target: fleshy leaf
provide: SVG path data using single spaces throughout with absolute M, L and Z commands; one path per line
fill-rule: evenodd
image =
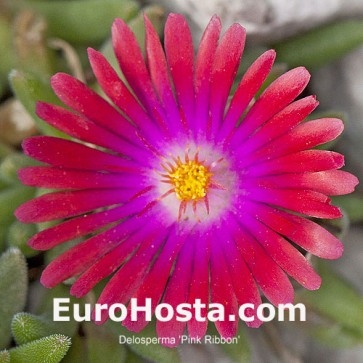
M 25 224 L 18 221 L 14 221 L 10 226 L 8 232 L 7 237 L 8 247 L 14 247 L 19 248 L 23 254 L 27 257 L 32 257 L 40 253 L 38 251 L 34 250 L 27 245 L 28 240 L 37 232 L 36 224 Z
M 351 223 L 357 223 L 363 220 L 363 195 L 357 192 L 341 197 L 333 197 L 332 199 L 334 204 L 344 209 L 348 215 Z
M 40 100 L 51 103 L 60 105 L 61 103 L 54 93 L 50 86 L 49 80 L 46 80 L 34 75 L 16 70 L 14 70 L 10 73 L 9 78 L 12 89 L 18 99 L 33 118 L 38 128 L 45 135 L 56 136 L 66 138 L 70 138 L 63 133 L 57 130 L 38 117 L 35 113 L 35 108 L 36 102 Z
M 325 341 L 329 333 L 324 330 L 328 325 L 330 329 L 340 330 L 348 335 L 350 341 L 363 342 L 363 302 L 362 298 L 354 288 L 347 282 L 332 271 L 327 264 L 320 263 L 318 271 L 322 278 L 323 284 L 319 290 L 311 292 L 305 290 L 300 292 L 297 296 L 297 300 L 304 303 L 310 309 L 321 316 L 327 321 L 315 333 L 318 337 L 320 333 L 321 341 Z M 335 334 L 332 330 L 330 333 L 332 336 Z
M 135 2 L 127 0 L 88 0 L 86 4 L 83 0 L 69 1 L 55 0 L 57 1 L 35 1 L 28 3 L 28 7 L 40 14 L 47 20 L 49 34 L 54 37 L 58 37 L 72 43 L 83 43 L 87 44 L 98 43 L 105 39 L 109 33 L 109 29 L 115 17 L 122 18 L 127 21 L 136 15 L 138 10 L 138 6 Z
M 2 350 L 4 351 L 0 351 L 0 363 L 10 363 L 10 353 L 6 350 Z
M 310 69 L 314 69 L 339 58 L 359 46 L 363 41 L 363 21 L 357 20 L 347 20 L 325 25 L 307 32 L 285 40 L 272 46 L 278 53 L 277 61 L 286 63 L 291 67 L 303 65 Z
M 22 363 L 32 361 L 30 362 L 37 363 L 45 362 L 50 363 L 56 363 L 60 362 L 67 352 L 71 344 L 71 339 L 65 335 L 55 334 L 31 342 L 9 350 L 10 355 L 11 363 Z
M 74 329 L 69 329 L 69 324 L 66 322 L 56 322 L 49 320 L 42 316 L 38 316 L 28 313 L 24 312 L 20 312 L 13 317 L 11 324 L 12 333 L 15 340 L 18 345 L 24 344 L 53 334 L 60 333 L 67 335 L 70 333 L 74 333 Z
M 6 347 L 10 341 L 11 335 L 11 330 L 10 328 L 11 320 L 14 314 L 22 310 L 25 307 L 28 286 L 27 269 L 25 258 L 19 250 L 15 248 L 11 248 L 0 256 L 0 323 L 0 347 Z
M 89 363 L 103 363 L 106 356 L 108 361 L 121 363 L 125 362 L 126 354 L 126 350 L 125 346 L 119 343 L 117 338 L 109 330 L 102 326 L 98 326 L 93 323 L 88 323 L 84 325 L 84 329 L 86 334 L 87 352 L 88 350 Z

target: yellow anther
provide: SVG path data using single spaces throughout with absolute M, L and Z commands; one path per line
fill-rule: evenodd
M 193 160 L 189 160 L 184 163 L 183 164 L 179 158 L 173 171 L 169 173 L 169 177 L 171 182 L 174 186 L 175 192 L 179 200 L 185 201 L 198 200 L 205 197 L 207 193 L 208 188 L 210 179 L 212 175 L 209 171 L 207 167 L 197 161 Z

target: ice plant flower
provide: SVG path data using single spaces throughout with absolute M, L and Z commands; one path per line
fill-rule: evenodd
M 218 16 L 212 18 L 204 33 L 195 58 L 189 26 L 181 15 L 170 14 L 165 25 L 165 51 L 150 21 L 146 18 L 145 59 L 133 33 L 122 20 L 116 19 L 112 28 L 113 47 L 125 80 L 119 76 L 100 52 L 89 48 L 89 60 L 99 84 L 112 104 L 77 79 L 61 72 L 53 76 L 51 82 L 54 91 L 67 108 L 39 102 L 36 107 L 37 114 L 49 124 L 71 136 L 73 140 L 47 136 L 35 136 L 24 141 L 23 148 L 27 155 L 46 164 L 22 169 L 18 175 L 24 184 L 37 187 L 59 189 L 27 202 L 17 209 L 16 216 L 24 223 L 60 222 L 36 234 L 29 243 L 34 249 L 48 250 L 62 243 L 82 237 L 81 241 L 53 260 L 40 277 L 43 285 L 50 288 L 70 278 L 75 278 L 71 291 L 77 297 L 85 296 L 99 281 L 112 275 L 97 302 L 102 304 L 127 303 L 135 296 L 141 305 L 147 297 L 152 299 L 152 310 L 160 301 L 174 306 L 199 299 L 204 305 L 210 302 L 223 304 L 227 315 L 237 315 L 238 306 L 248 302 L 255 305 L 246 314 L 255 318 L 248 326 L 256 327 L 261 324 L 256 315 L 256 307 L 262 302 L 258 287 L 272 304 L 293 302 L 293 288 L 288 275 L 307 289 L 319 289 L 321 280 L 301 251 L 305 250 L 321 258 L 334 259 L 341 256 L 343 249 L 341 242 L 309 217 L 330 219 L 342 217 L 340 210 L 331 204 L 328 196 L 351 193 L 358 181 L 349 173 L 338 170 L 345 163 L 339 153 L 312 148 L 336 138 L 343 130 L 342 121 L 331 118 L 304 120 L 319 105 L 313 95 L 296 100 L 307 85 L 310 75 L 304 67 L 293 68 L 273 82 L 253 104 L 254 97 L 271 70 L 275 57 L 274 50 L 266 51 L 248 69 L 230 100 L 231 87 L 237 72 L 245 42 L 245 30 L 235 23 L 220 38 L 221 26 Z M 191 337 L 203 337 L 208 324 L 193 318 L 188 322 L 156 322 L 159 337 L 175 337 L 177 345 L 186 326 Z M 238 320 L 215 323 L 222 337 L 235 336 Z M 144 317 L 132 322 L 129 316 L 123 323 L 129 330 L 140 331 L 148 324 Z M 102 322 L 108 319 L 107 313 L 102 316 Z

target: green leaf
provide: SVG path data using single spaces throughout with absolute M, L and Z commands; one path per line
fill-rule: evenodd
M 14 210 L 21 204 L 30 199 L 34 196 L 34 188 L 27 187 L 21 186 L 15 186 L 0 190 L 0 203 L 1 207 L 0 220 L 0 248 L 5 245 L 6 240 L 10 224 L 15 221 Z
M 19 183 L 20 185 L 20 181 L 17 174 L 18 170 L 25 167 L 30 166 L 39 165 L 39 162 L 36 161 L 19 152 L 15 152 L 3 158 L 0 164 L 0 179 L 10 184 Z
M 277 52 L 277 61 L 281 62 L 285 62 L 291 67 L 303 65 L 310 69 L 314 69 L 339 58 L 356 48 L 363 42 L 363 21 L 359 20 L 344 20 L 317 28 L 300 35 L 288 39 L 273 45 L 273 47 Z
M 25 224 L 18 221 L 14 221 L 10 226 L 8 230 L 7 238 L 8 246 L 13 247 L 19 248 L 21 251 L 27 258 L 32 257 L 40 253 L 40 251 L 34 250 L 27 245 L 27 243 L 32 236 L 37 233 L 37 228 L 35 224 Z
M 50 335 L 58 333 L 66 335 L 73 335 L 76 329 L 69 329 L 69 325 L 68 322 L 56 322 L 43 316 L 38 316 L 25 312 L 20 312 L 14 316 L 12 320 L 11 325 L 12 334 L 15 340 L 18 345 L 24 344 Z
M 0 256 L 0 323 L 0 347 L 6 347 L 10 341 L 11 335 L 10 323 L 14 314 L 22 310 L 25 306 L 28 286 L 27 267 L 25 259 L 21 252 L 17 249 L 13 248 L 7 251 Z
M 322 278 L 323 283 L 319 290 L 313 292 L 309 292 L 305 290 L 300 292 L 297 296 L 297 300 L 303 302 L 306 306 L 320 315 L 328 322 L 328 326 L 336 328 L 349 333 L 351 342 L 352 340 L 363 342 L 363 299 L 351 285 L 332 271 L 326 263 L 320 263 L 318 270 Z M 331 332 L 332 336 L 335 333 Z
M 108 0 L 70 1 L 55 0 L 53 1 L 34 1 L 28 2 L 28 6 L 33 10 L 42 15 L 47 20 L 48 26 L 48 31 L 51 36 L 60 38 L 72 43 L 84 43 L 88 45 L 102 42 L 110 33 L 110 28 L 114 18 L 121 18 L 127 21 L 136 15 L 139 8 L 136 2 L 128 0 Z
M 155 344 L 149 345 L 132 343 L 127 345 L 128 348 L 138 355 L 146 359 L 159 363 L 167 363 L 171 362 L 176 363 L 180 362 L 180 356 L 178 350 L 175 348 L 168 348 L 163 346 L 159 344 Z M 144 338 L 157 338 L 155 324 L 154 322 L 149 323 L 145 329 L 138 333 L 135 333 L 128 330 L 119 323 L 110 322 L 105 326 L 109 326 L 115 334 L 122 335 L 129 338 L 135 337 L 143 339 Z
M 89 363 L 88 360 L 87 352 L 86 339 L 85 337 L 81 337 L 77 334 L 72 337 L 72 344 L 69 350 L 66 355 L 62 361 L 62 363 Z
M 0 351 L 0 363 L 10 363 L 10 353 L 6 350 L 2 350 L 4 351 Z
M 60 362 L 67 352 L 71 344 L 71 339 L 66 336 L 58 334 L 54 334 L 44 338 L 42 338 L 9 350 L 10 353 L 11 363 L 25 363 L 29 362 L 36 363 L 56 363 Z
M 106 357 L 109 362 L 116 362 L 121 363 L 125 362 L 126 354 L 126 349 L 124 345 L 119 344 L 118 339 L 112 332 L 103 326 L 98 326 L 91 322 L 83 325 L 86 334 L 87 340 L 86 339 L 87 346 L 89 363 L 103 363 Z
M 9 78 L 13 92 L 29 113 L 33 118 L 40 131 L 45 135 L 56 136 L 66 138 L 70 138 L 68 136 L 48 124 L 37 116 L 35 112 L 36 102 L 39 101 L 45 101 L 54 104 L 61 105 L 61 103 L 54 93 L 50 85 L 49 79 L 47 77 L 43 78 L 29 73 L 22 72 L 17 70 L 14 70 L 10 73 Z
M 351 223 L 355 223 L 363 221 L 363 195 L 357 192 L 348 195 L 333 197 L 332 196 L 333 204 L 338 206 L 344 209 L 348 215 Z
M 245 326 L 240 326 L 235 337 L 239 340 L 237 344 L 233 343 L 227 344 L 219 344 L 218 347 L 223 351 L 225 355 L 229 357 L 232 362 L 239 363 L 243 363 L 250 362 L 251 358 L 251 351 L 250 347 L 245 330 L 246 330 Z M 217 330 L 214 324 L 209 324 L 207 334 L 220 339 L 220 335 Z

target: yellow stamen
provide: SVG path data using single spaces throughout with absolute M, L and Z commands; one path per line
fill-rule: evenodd
M 187 157 L 184 164 L 179 158 L 175 160 L 176 164 L 173 171 L 169 173 L 168 177 L 170 178 L 171 183 L 174 187 L 177 198 L 182 201 L 196 201 L 205 197 L 207 193 L 211 176 L 212 176 L 208 168 L 196 160 L 189 160 Z

